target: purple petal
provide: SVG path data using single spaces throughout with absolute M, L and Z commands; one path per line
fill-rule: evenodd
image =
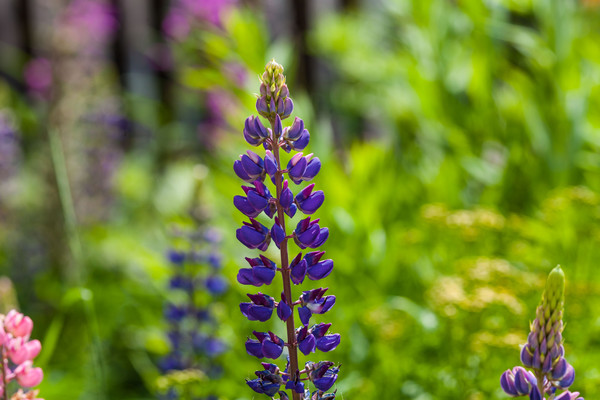
M 297 285 L 302 283 L 306 275 L 307 268 L 307 264 L 305 260 L 301 260 L 300 262 L 295 265 L 291 268 L 291 279 L 294 284 Z
M 280 319 L 284 322 L 288 320 L 288 319 L 292 313 L 292 310 L 289 305 L 288 305 L 284 302 L 282 301 L 278 303 L 277 310 L 277 314 Z
M 298 313 L 301 321 L 304 326 L 307 326 L 310 320 L 312 313 L 308 308 L 309 307 L 299 307 L 298 309 Z
M 252 190 L 248 192 L 248 201 L 250 204 L 254 209 L 262 211 L 266 209 L 268 205 L 268 199 L 264 197 L 263 197 L 255 191 L 253 190 Z
M 256 280 L 256 281 L 260 284 L 255 286 L 259 286 L 263 284 L 270 285 L 276 274 L 275 270 L 271 269 L 267 267 L 259 267 L 261 266 L 253 268 L 253 274 Z
M 237 277 L 237 281 L 241 284 L 246 285 L 260 286 L 264 283 L 256 281 L 254 277 L 253 272 L 251 268 L 243 268 L 239 270 Z
M 278 248 L 279 248 L 282 242 L 285 238 L 285 233 L 283 229 L 279 224 L 279 223 L 275 222 L 271 230 L 271 235 L 274 241 Z
M 318 263 L 315 265 L 308 267 L 307 271 L 309 279 L 313 280 L 317 280 L 322 279 L 328 276 L 331 272 L 333 268 L 333 260 L 329 259 Z
M 315 157 L 309 161 L 303 175 L 302 179 L 306 181 L 313 179 L 318 173 L 320 171 L 321 167 L 321 162 L 319 158 Z
M 275 117 L 274 132 L 273 130 L 274 138 L 276 139 L 280 138 L 283 128 L 282 129 L 282 124 L 280 116 L 277 114 Z
M 565 389 L 572 385 L 574 381 L 575 377 L 575 372 L 574 368 L 570 365 L 567 365 L 567 370 L 565 374 L 562 379 L 558 382 L 558 384 L 561 388 Z
M 310 334 L 303 340 L 298 344 L 298 349 L 305 355 L 307 355 L 314 351 L 315 349 L 316 340 L 312 334 Z
M 292 203 L 294 199 L 292 191 L 288 188 L 287 187 L 283 189 L 283 190 L 280 197 L 280 203 L 283 208 L 289 208 Z
M 520 395 L 524 395 L 529 394 L 530 388 L 528 380 L 527 380 L 523 369 L 520 369 L 516 371 L 514 383 L 515 383 L 515 387 Z
M 234 171 L 239 178 L 247 182 L 250 182 L 254 179 L 250 178 L 244 169 L 242 165 L 242 164 L 241 160 L 236 160 L 234 163 L 233 167 Z
M 501 387 L 504 391 L 506 393 L 511 396 L 518 396 L 519 394 L 514 384 L 514 381 L 511 370 L 506 370 L 501 376 L 500 383 Z
M 265 357 L 269 358 L 274 359 L 278 358 L 281 354 L 283 350 L 283 346 L 281 346 L 269 340 L 265 340 L 262 344 L 262 351 L 265 356 Z
M 263 322 L 269 320 L 272 314 L 273 308 L 269 308 L 264 306 L 260 306 L 252 305 L 248 311 L 247 317 L 250 321 L 257 320 Z
M 263 172 L 263 168 L 259 165 L 258 165 L 247 155 L 243 155 L 241 159 L 241 162 L 244 169 L 248 175 L 249 176 L 255 179 L 256 179 L 261 176 Z
M 297 208 L 295 204 L 291 204 L 290 207 L 285 210 L 284 210 L 287 215 L 291 218 L 293 218 L 296 212 Z
M 317 389 L 321 390 L 322 391 L 326 391 L 330 389 L 336 381 L 337 379 L 337 374 L 332 374 L 334 375 L 327 375 L 319 379 L 314 380 L 313 383 Z
M 284 105 L 283 119 L 284 118 L 286 118 L 290 116 L 293 111 L 294 106 L 291 98 L 286 98 Z
M 528 349 L 528 345 L 524 345 L 521 351 L 520 358 L 522 363 L 525 367 L 532 368 L 533 366 L 533 355 L 530 354 Z
M 327 352 L 334 350 L 339 344 L 341 339 L 340 334 L 331 334 L 333 335 L 328 335 L 321 338 L 316 341 L 316 346 L 320 351 Z
M 262 349 L 262 345 L 259 341 L 251 339 L 248 339 L 245 344 L 246 350 L 248 354 L 254 356 L 258 358 L 264 358 L 263 352 Z
M 294 149 L 299 151 L 304 149 L 309 143 L 310 139 L 310 135 L 308 131 L 309 130 L 304 129 L 301 135 L 296 141 L 292 142 L 292 145 Z
M 251 249 L 260 248 L 265 242 L 267 238 L 263 233 L 257 231 L 246 225 L 236 230 L 236 238 L 243 244 L 247 247 Z
M 307 161 L 303 156 L 297 163 L 290 168 L 288 164 L 288 173 L 291 179 L 296 183 L 296 180 L 301 179 L 303 175 L 307 165 Z
M 302 201 L 298 201 L 298 196 L 296 196 L 296 204 L 301 212 L 307 215 L 313 214 L 323 204 L 325 197 L 323 191 L 320 190 L 315 192 L 310 196 L 306 199 Z
M 286 133 L 287 138 L 291 140 L 297 140 L 300 136 L 302 133 L 304 129 L 304 124 L 303 120 L 298 117 L 296 117 L 292 125 L 288 130 Z
M 258 117 L 254 118 L 254 128 L 258 135 L 263 138 L 267 138 L 269 135 L 267 128 L 264 126 Z
M 266 96 L 262 96 L 258 98 L 256 102 L 256 108 L 257 110 L 261 115 L 270 113 L 269 112 L 268 107 L 267 108 Z
M 315 248 L 320 247 L 327 240 L 329 235 L 329 231 L 328 228 L 321 228 L 320 230 L 318 239 L 310 246 L 308 247 Z
M 262 211 L 261 209 L 257 209 L 251 205 L 247 198 L 242 196 L 236 195 L 234 198 L 234 206 L 241 212 L 245 215 L 251 218 L 254 218 L 259 215 Z
M 567 359 L 561 358 L 554 367 L 552 371 L 552 378 L 555 380 L 559 380 L 563 378 L 567 371 L 568 364 L 566 360 Z
M 266 155 L 264 160 L 264 164 L 266 171 L 273 179 L 278 169 L 277 164 L 277 163 L 273 155 L 270 151 L 271 150 L 267 150 Z
M 543 398 L 537 386 L 533 386 L 529 395 L 530 400 L 543 400 Z
M 318 225 L 313 225 L 307 230 L 301 233 L 296 235 L 297 239 L 303 244 L 308 247 L 319 238 L 320 230 Z

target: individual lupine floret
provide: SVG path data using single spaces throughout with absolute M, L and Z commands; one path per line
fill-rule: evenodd
M 302 119 L 296 117 L 292 126 L 290 127 L 284 128 L 282 138 L 282 147 L 286 152 L 290 152 L 292 149 L 297 151 L 302 150 L 308 145 L 310 139 L 310 135 L 308 131 L 304 127 L 304 123 Z
M 324 392 L 330 389 L 338 378 L 339 367 L 333 367 L 334 363 L 329 361 L 322 361 L 317 363 L 308 362 L 305 367 L 308 372 L 308 376 L 310 380 L 319 391 Z
M 263 294 L 259 292 L 258 294 L 247 294 L 251 301 L 247 303 L 240 303 L 240 309 L 243 315 L 247 317 L 251 321 L 259 321 L 264 322 L 270 319 L 272 313 L 275 306 L 275 302 L 273 298 L 267 295 Z
M 313 192 L 315 184 L 312 183 L 298 193 L 294 199 L 294 201 L 299 210 L 306 215 L 310 215 L 317 211 L 324 201 L 324 193 L 320 190 Z
M 265 164 L 262 158 L 252 151 L 248 150 L 246 155 L 240 155 L 240 159 L 234 162 L 234 171 L 239 178 L 249 183 L 258 180 L 263 181 L 266 175 Z
M 325 296 L 324 295 L 328 288 L 320 288 L 302 292 L 304 293 L 299 298 L 300 302 L 300 306 L 298 310 L 301 321 L 304 325 L 308 325 L 310 319 L 313 314 L 324 314 L 332 308 L 335 303 L 336 299 L 335 295 Z
M 305 181 L 311 181 L 318 173 L 320 171 L 321 165 L 320 159 L 316 157 L 312 159 L 313 153 L 303 157 L 303 153 L 298 153 L 288 161 L 287 170 L 290 178 L 295 184 L 299 184 Z
M 327 332 L 332 323 L 320 323 L 310 328 L 306 325 L 296 330 L 296 338 L 301 352 L 306 355 L 318 349 L 324 352 L 328 352 L 333 350 L 340 344 L 340 335 L 336 334 L 326 335 Z
M 282 193 L 279 200 L 280 204 L 283 208 L 285 213 L 291 218 L 296 214 L 297 208 L 296 204 L 294 204 L 295 200 L 292 192 L 289 188 L 287 179 L 283 183 Z M 303 212 L 305 211 L 300 210 Z
M 333 260 L 330 259 L 322 260 L 321 259 L 325 252 L 321 251 L 315 251 L 305 254 L 304 259 L 307 264 L 307 274 L 310 280 L 319 280 L 324 278 L 328 276 L 331 272 L 333 268 Z
M 503 390 L 512 397 L 529 395 L 530 400 L 543 400 L 548 393 L 551 399 L 577 399 L 580 393 L 571 393 L 567 391 L 557 396 L 556 390 L 565 390 L 573 384 L 575 376 L 574 368 L 564 359 L 564 348 L 562 343 L 564 296 L 565 277 L 560 265 L 551 271 L 548 277 L 541 302 L 536 311 L 536 318 L 531 324 L 531 331 L 528 336 L 527 343 L 523 346 L 520 357 L 524 366 L 534 369 L 532 374 L 521 367 L 515 367 L 512 371 L 508 370 L 502 375 L 500 383 Z
M 301 284 L 304 280 L 307 270 L 307 264 L 306 260 L 302 259 L 302 255 L 300 252 L 290 263 L 291 274 L 291 278 L 292 282 L 296 285 Z
M 270 242 L 271 237 L 269 229 L 251 217 L 249 223 L 244 221 L 244 225 L 236 231 L 236 236 L 239 241 L 250 249 L 258 249 L 264 251 L 267 249 Z
M 246 382 L 255 392 L 259 393 L 263 393 L 268 396 L 272 397 L 278 392 L 280 387 L 284 382 L 280 375 L 277 374 L 268 370 L 262 371 L 256 371 L 255 373 L 259 378 L 252 380 L 246 380 Z
M 258 117 L 252 116 L 246 119 L 243 133 L 246 140 L 249 144 L 253 146 L 257 146 L 263 143 L 269 136 L 269 131 L 262 123 Z
M 271 219 L 276 211 L 276 206 L 272 200 L 274 200 L 267 187 L 260 181 L 253 181 L 254 188 L 243 186 L 242 188 L 248 197 L 238 196 L 240 195 L 234 197 L 234 204 L 238 210 L 250 218 L 254 218 L 264 211 L 266 215 Z
M 259 358 L 267 357 L 265 358 L 277 359 L 282 353 L 285 342 L 280 338 L 270 331 L 268 333 L 253 331 L 253 333 L 257 340 L 248 338 L 246 342 L 246 349 L 249 354 Z
M 328 352 L 333 350 L 340 344 L 341 338 L 340 334 L 332 334 L 328 335 L 326 334 L 332 324 L 330 323 L 320 323 L 315 325 L 311 328 L 311 332 L 316 340 L 315 344 L 317 349 L 323 352 Z
M 275 263 L 263 255 L 256 258 L 252 258 L 245 257 L 246 261 L 250 264 L 251 268 L 243 268 L 239 270 L 237 279 L 241 284 L 259 286 L 266 284 L 267 285 L 271 284 L 272 281 L 275 276 L 277 268 Z
M 321 219 L 310 220 L 310 217 L 305 218 L 298 223 L 293 235 L 296 243 L 301 249 L 320 247 L 327 239 L 329 235 L 329 228 L 321 228 L 318 223 Z
M 530 393 L 532 386 L 536 386 L 537 384 L 535 376 L 524 368 L 518 366 L 513 368 L 513 370 L 508 370 L 503 373 L 500 381 L 502 389 L 508 394 L 512 396 L 522 396 L 527 395 Z
M 278 303 L 277 308 L 277 312 L 278 316 L 283 322 L 287 321 L 292 314 L 292 310 L 288 302 L 285 297 L 285 295 L 282 291 L 281 297 L 281 301 Z

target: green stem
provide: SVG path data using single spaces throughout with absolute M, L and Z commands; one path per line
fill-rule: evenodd
M 295 332 L 294 320 L 291 285 L 291 271 L 289 267 L 289 261 L 287 245 L 287 239 L 284 239 L 280 245 L 281 263 L 281 271 L 283 280 L 284 296 L 292 309 L 292 313 L 286 322 L 287 334 L 287 339 L 290 363 L 289 368 L 290 381 L 294 382 L 299 378 L 298 374 L 299 370 L 298 365 L 298 345 Z M 285 225 L 285 219 L 284 210 L 280 203 L 281 194 L 283 189 L 282 185 L 283 181 L 283 173 L 281 165 L 279 150 L 279 144 L 273 137 L 272 151 L 276 161 L 278 169 L 275 176 L 277 215 L 285 236 L 287 236 Z M 292 396 L 293 400 L 300 400 L 300 395 L 292 389 Z M 273 133 L 275 131 L 274 121 L 270 121 Z
M 56 130 L 49 129 L 48 133 L 51 153 L 60 201 L 72 259 L 72 266 L 67 277 L 69 282 L 80 290 L 86 322 L 91 334 L 92 346 L 91 356 L 95 371 L 94 379 L 97 383 L 97 393 L 100 399 L 106 399 L 104 392 L 105 384 L 103 362 L 99 337 L 99 329 L 93 303 L 93 295 L 91 291 L 83 287 L 83 279 L 82 272 L 84 264 L 83 249 L 80 238 L 74 204 L 68 176 L 66 164 L 60 136 Z
M 542 399 L 546 399 L 544 388 L 544 374 L 538 371 L 535 371 L 536 381 L 537 379 L 537 385 L 539 390 L 542 397 Z

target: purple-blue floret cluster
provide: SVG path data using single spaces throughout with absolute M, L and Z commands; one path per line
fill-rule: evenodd
M 246 258 L 248 265 L 239 270 L 237 279 L 240 284 L 259 287 L 270 285 L 279 271 L 283 278 L 284 290 L 277 299 L 266 293 L 247 294 L 250 301 L 240 303 L 240 312 L 251 321 L 267 322 L 276 310 L 276 316 L 286 324 L 288 336 L 286 340 L 271 332 L 254 331 L 245 344 L 247 353 L 258 358 L 277 359 L 286 355 L 287 364 L 284 370 L 272 363 L 262 363 L 264 370 L 256 371 L 256 379 L 247 380 L 247 384 L 256 392 L 272 397 L 279 395 L 279 399 L 289 399 L 285 389 L 290 390 L 293 398 L 306 400 L 335 399 L 335 393 L 326 393 L 336 382 L 339 370 L 331 361 L 307 362 L 302 370 L 298 365 L 297 350 L 306 356 L 316 351 L 327 352 L 334 350 L 340 343 L 340 334 L 328 334 L 331 323 L 310 324 L 311 317 L 316 314 L 323 314 L 332 308 L 336 300 L 334 295 L 325 295 L 327 287 L 303 291 L 295 302 L 290 296 L 292 287 L 303 283 L 306 277 L 313 281 L 326 278 L 333 270 L 333 261 L 322 256 L 326 253 L 317 249 L 328 240 L 329 230 L 319 225 L 319 219 L 310 219 L 324 203 L 325 194 L 311 183 L 294 193 L 289 182 L 299 185 L 312 180 L 321 170 L 320 158 L 298 152 L 308 147 L 310 135 L 302 119 L 296 117 L 290 127 L 284 127 L 282 121 L 292 114 L 293 105 L 281 66 L 272 60 L 265 68 L 256 105 L 259 116 L 251 116 L 245 120 L 243 135 L 248 144 L 263 147 L 265 151 L 263 156 L 249 150 L 235 161 L 233 167 L 235 174 L 248 185 L 241 186 L 244 194 L 233 198 L 235 207 L 249 219 L 236 232 L 237 239 L 248 248 L 267 252 L 272 240 L 281 253 L 280 265 L 262 254 L 253 258 Z M 293 218 L 299 212 L 307 216 L 286 233 L 287 218 Z M 288 246 L 294 242 L 300 249 L 315 249 L 288 258 Z M 298 151 L 286 163 L 279 157 L 285 152 Z M 302 326 L 294 328 L 294 307 Z M 274 187 L 268 188 L 267 175 Z M 310 385 L 314 388 L 311 394 Z
M 182 293 L 184 300 L 177 303 L 170 302 L 165 305 L 164 316 L 168 324 L 167 338 L 170 344 L 170 352 L 159 361 L 159 367 L 164 372 L 191 369 L 201 369 L 210 377 L 217 377 L 223 370 L 214 359 L 228 349 L 224 342 L 216 336 L 218 322 L 211 312 L 212 302 L 227 291 L 228 283 L 221 274 L 222 262 L 221 255 L 216 251 L 219 235 L 211 230 L 206 230 L 180 235 L 193 244 L 190 251 L 170 250 L 166 256 L 174 272 L 169 281 L 169 289 Z M 211 299 L 199 305 L 196 294 L 199 290 L 209 294 L 206 298 Z M 177 388 L 169 388 L 168 399 L 177 395 Z

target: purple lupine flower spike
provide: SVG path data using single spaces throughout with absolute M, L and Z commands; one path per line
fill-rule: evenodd
M 564 359 L 564 349 L 562 342 L 564 296 L 565 276 L 559 265 L 550 272 L 541 302 L 536 311 L 536 318 L 531 324 L 531 331 L 528 336 L 527 342 L 521 349 L 520 359 L 524 366 L 533 369 L 533 373 L 519 366 L 504 372 L 501 377 L 500 384 L 505 393 L 513 397 L 529 395 L 530 400 L 546 400 L 546 394 L 550 395 L 549 399 L 564 400 L 583 399 L 578 392 L 571 393 L 567 389 L 574 383 L 575 375 L 575 369 Z M 567 390 L 557 395 L 557 390 Z
M 288 363 L 283 373 L 276 364 L 262 363 L 264 371 L 256 371 L 257 379 L 247 380 L 247 384 L 255 391 L 271 397 L 278 393 L 280 399 L 307 400 L 329 400 L 335 398 L 335 392 L 325 393 L 336 383 L 338 370 L 331 361 L 310 362 L 300 371 L 297 351 L 307 355 L 319 350 L 325 353 L 334 350 L 340 343 L 340 334 L 327 334 L 331 324 L 324 323 L 308 326 L 312 315 L 325 313 L 335 304 L 336 296 L 325 296 L 326 287 L 303 291 L 299 301 L 291 302 L 293 286 L 305 283 L 306 279 L 317 280 L 327 277 L 333 269 L 333 260 L 322 259 L 324 252 L 317 249 L 327 241 L 329 228 L 319 226 L 319 220 L 308 217 L 291 227 L 289 221 L 298 211 L 305 215 L 311 215 L 317 212 L 324 202 L 326 196 L 322 190 L 315 190 L 315 184 L 308 185 L 295 194 L 289 186 L 289 181 L 299 185 L 315 178 L 321 167 L 320 158 L 300 153 L 292 155 L 287 162 L 282 159 L 285 152 L 302 150 L 309 144 L 310 136 L 303 120 L 296 117 L 290 126 L 284 127 L 283 122 L 293 112 L 293 103 L 280 65 L 271 60 L 266 66 L 261 78 L 260 93 L 255 104 L 259 115 L 246 118 L 242 135 L 250 145 L 265 147 L 264 156 L 249 151 L 234 163 L 234 171 L 239 178 L 253 186 L 242 186 L 245 195 L 234 196 L 234 206 L 251 220 L 236 231 L 237 239 L 248 248 L 266 251 L 272 240 L 280 252 L 280 266 L 264 256 L 246 259 L 250 266 L 239 270 L 237 277 L 238 283 L 255 286 L 270 285 L 278 271 L 283 278 L 283 290 L 279 303 L 267 294 L 247 294 L 251 301 L 239 304 L 242 314 L 252 321 L 268 321 L 276 308 L 277 318 L 286 323 L 287 341 L 270 332 L 254 332 L 255 339 L 246 339 L 246 352 L 256 357 L 277 359 L 282 355 L 284 346 L 288 348 Z M 288 247 L 295 244 L 301 249 L 316 249 L 303 256 L 301 252 L 291 258 Z M 274 221 L 267 227 L 256 220 L 263 212 Z M 302 325 L 296 329 L 293 316 L 293 308 L 297 308 Z M 261 118 L 269 122 L 270 128 L 265 127 Z M 269 189 L 267 175 L 274 186 Z
M 179 301 L 167 303 L 164 310 L 164 316 L 169 326 L 167 336 L 171 351 L 159 360 L 159 367 L 162 372 L 180 370 L 199 369 L 208 373 L 207 369 L 216 371 L 219 366 L 214 358 L 227 351 L 227 343 L 216 336 L 219 320 L 213 313 L 213 304 L 219 296 L 225 292 L 229 282 L 220 274 L 221 257 L 217 251 L 218 239 L 219 234 L 212 229 L 203 229 L 198 231 L 186 232 L 177 231 L 177 236 L 182 236 L 191 242 L 187 251 L 171 250 L 166 254 L 174 273 L 169 282 L 169 289 L 179 292 L 175 298 Z M 180 389 L 171 385 L 168 391 L 180 396 Z M 247 352 L 255 352 L 251 343 L 247 343 Z M 206 295 L 199 297 L 194 295 L 198 291 L 204 291 Z

